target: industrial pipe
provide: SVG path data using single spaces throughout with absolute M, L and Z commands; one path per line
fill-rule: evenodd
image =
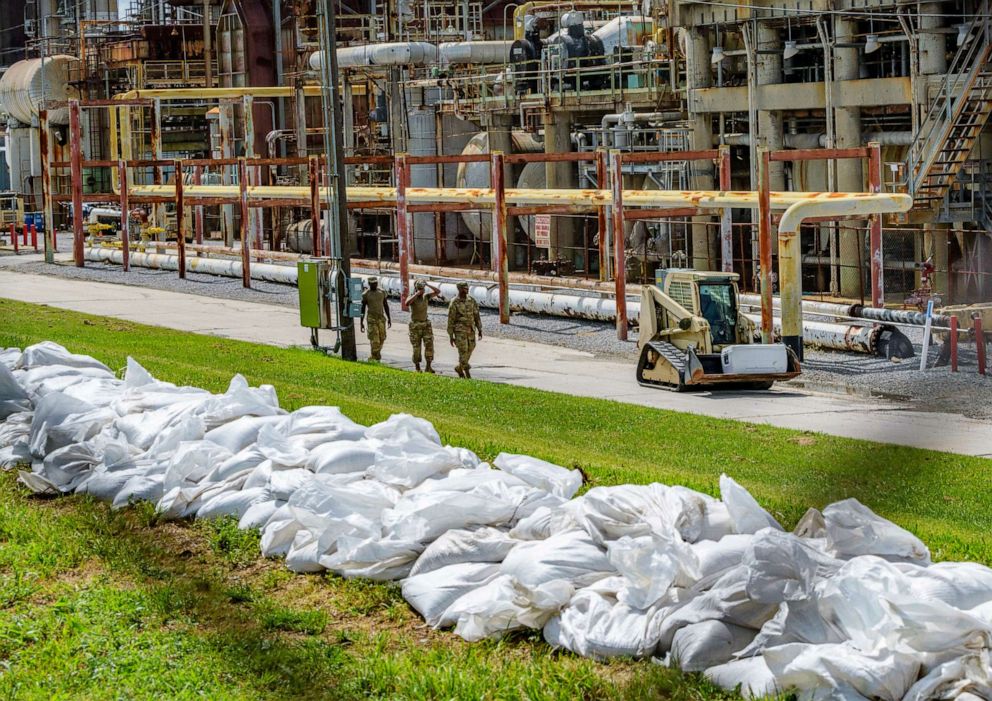
M 238 260 L 227 260 L 211 258 L 194 258 L 187 259 L 186 269 L 190 272 L 196 272 L 242 279 L 242 262 Z M 297 272 L 295 267 L 256 263 L 250 266 L 251 278 L 270 282 L 296 285 L 297 279 Z M 179 271 L 179 261 L 178 256 L 132 252 L 130 256 L 130 264 L 134 266 L 165 270 Z M 122 252 L 114 249 L 90 247 L 85 250 L 86 260 L 98 262 L 122 263 Z
M 811 300 L 803 300 L 802 307 L 804 314 L 810 314 L 828 316 L 858 318 L 880 322 L 922 326 L 925 322 L 925 314 L 917 311 L 866 307 L 860 304 L 846 304 L 826 302 Z M 738 296 L 741 305 L 760 309 L 761 302 L 760 295 L 743 293 Z M 934 314 L 933 319 L 936 325 L 945 326 L 949 324 L 951 316 Z M 780 297 L 775 297 L 773 301 L 773 307 L 780 310 Z
M 907 146 L 913 144 L 913 131 L 898 131 L 896 132 L 865 132 L 861 134 L 862 144 L 878 143 L 882 146 Z M 787 133 L 782 137 L 785 148 L 800 149 L 829 148 L 829 140 L 826 133 L 814 133 L 792 134 Z M 714 138 L 714 144 L 721 143 L 732 146 L 749 146 L 751 141 L 750 135 L 743 133 L 732 133 Z
M 436 45 L 428 42 L 396 42 L 345 47 L 337 49 L 338 64 L 342 68 L 353 68 L 379 66 L 427 65 L 436 63 L 451 64 L 502 64 L 508 61 L 512 41 L 482 41 L 444 42 Z M 311 54 L 308 62 L 311 70 L 320 71 L 323 59 L 323 51 L 318 51 Z
M 898 329 L 884 325 L 854 325 L 804 320 L 802 325 L 804 344 L 809 347 L 862 353 L 890 358 L 912 358 L 915 354 L 912 343 Z M 781 338 L 782 331 L 780 318 L 773 318 L 773 334 Z M 745 314 L 756 326 L 760 326 L 761 316 Z

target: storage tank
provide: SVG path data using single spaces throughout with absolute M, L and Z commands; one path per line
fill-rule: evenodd
M 57 55 L 52 57 L 27 59 L 13 64 L 0 78 L 0 111 L 5 112 L 22 124 L 30 125 L 37 119 L 42 100 L 53 101 L 63 101 L 78 97 L 78 93 L 68 87 L 69 68 L 79 60 L 69 55 Z M 49 111 L 49 124 L 65 125 L 69 120 L 69 111 L 67 106 Z

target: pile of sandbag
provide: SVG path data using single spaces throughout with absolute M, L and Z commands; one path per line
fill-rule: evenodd
M 809 512 L 790 534 L 729 476 L 720 478 L 720 500 L 683 487 L 658 484 L 592 488 L 579 497 L 581 474 L 528 456 L 501 454 L 489 465 L 468 450 L 445 445 L 429 422 L 402 414 L 370 427 L 360 426 L 332 407 L 307 407 L 288 413 L 280 408 L 272 386 L 252 387 L 238 375 L 223 395 L 158 381 L 130 358 L 122 380 L 103 364 L 49 342 L 24 349 L 0 350 L 0 468 L 22 467 L 20 481 L 39 494 L 87 492 L 121 507 L 137 500 L 152 501 L 166 518 L 236 516 L 242 528 L 259 528 L 263 555 L 284 557 L 291 570 L 400 581 L 404 598 L 435 628 L 450 627 L 465 640 L 480 640 L 520 629 L 541 629 L 548 643 L 591 658 L 638 657 L 699 672 L 726 688 L 757 696 L 792 690 L 802 699 L 992 699 L 992 569 L 973 563 L 933 563 L 921 540 L 851 499 Z

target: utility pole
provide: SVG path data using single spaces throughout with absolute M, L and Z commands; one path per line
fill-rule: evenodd
M 336 53 L 336 12 L 334 0 L 319 0 L 318 9 L 320 30 L 322 101 L 325 152 L 327 161 L 328 187 L 327 203 L 328 255 L 333 260 L 337 307 L 337 325 L 340 329 L 341 351 L 342 358 L 346 360 L 357 360 L 355 329 L 353 320 L 345 314 L 345 279 L 350 277 L 350 251 L 344 251 L 344 243 L 347 238 L 348 224 L 346 204 L 346 173 L 342 136 L 343 120 L 338 90 L 339 82 L 339 71 Z M 344 98 L 349 99 L 351 95 L 345 94 Z

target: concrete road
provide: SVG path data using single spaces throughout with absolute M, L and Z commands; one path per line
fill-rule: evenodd
M 777 388 L 767 392 L 710 392 L 679 394 L 639 387 L 634 379 L 634 358 L 627 362 L 600 359 L 583 352 L 547 345 L 487 337 L 480 342 L 473 358 L 474 378 L 530 387 L 557 392 L 842 436 L 972 455 L 992 456 L 992 424 L 953 415 L 905 410 L 892 403 Z M 19 273 L 0 265 L 0 297 L 182 330 L 280 346 L 307 345 L 310 333 L 299 325 L 297 310 L 271 305 L 210 298 L 172 292 Z M 389 333 L 383 355 L 385 364 L 412 370 L 406 326 L 395 323 Z M 445 331 L 436 329 L 437 369 L 451 375 L 458 355 L 447 343 Z M 365 338 L 360 339 L 359 356 L 366 359 L 370 350 Z M 6 313 L 0 298 L 0 323 Z

